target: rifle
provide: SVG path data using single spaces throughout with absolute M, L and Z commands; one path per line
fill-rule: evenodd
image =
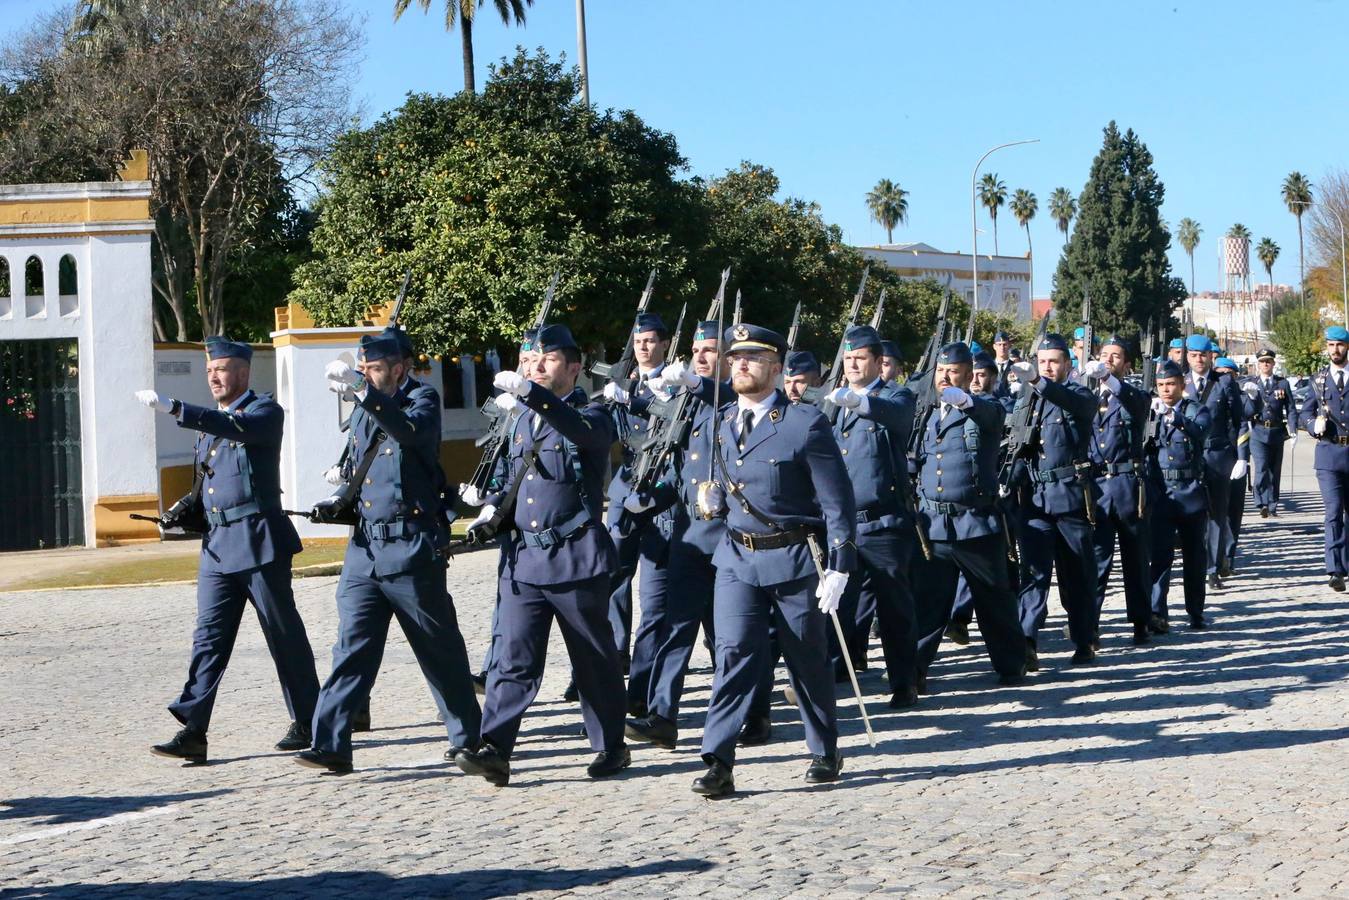
M 596 362 L 591 365 L 591 375 L 608 379 L 626 390 L 630 388 L 636 366 L 634 355 L 634 333 L 630 331 L 623 351 L 618 361 L 612 364 Z M 647 311 L 653 294 L 654 283 L 658 269 L 652 268 L 645 287 L 639 298 L 634 319 Z M 600 401 L 604 399 L 598 395 L 591 397 L 592 401 Z
M 828 380 L 823 386 L 823 395 L 818 404 L 832 425 L 838 417 L 838 407 L 828 399 L 828 394 L 835 388 L 841 386 L 843 379 L 843 360 L 845 353 L 847 331 L 858 323 L 866 285 L 869 274 L 869 264 L 864 268 L 859 285 L 852 302 L 848 318 L 843 330 L 833 363 L 828 371 Z
M 936 327 L 933 334 L 918 361 L 910 378 L 911 381 L 927 370 L 937 353 L 944 344 L 950 302 L 952 294 L 950 290 L 951 277 L 947 277 L 943 297 L 939 305 Z
M 788 352 L 794 351 L 799 337 L 800 320 L 802 304 L 799 300 L 795 308 L 792 321 L 787 334 Z
M 1013 411 L 1008 427 L 999 476 L 1000 492 L 1004 497 L 1019 487 L 1025 468 L 1023 461 L 1029 458 L 1038 450 L 1041 420 L 1041 397 L 1025 384 L 1021 390 L 1030 392 L 1025 397 L 1025 402 L 1018 402 Z M 1051 311 L 1047 311 L 1040 324 L 1032 346 L 1038 347 L 1047 332 Z
M 686 301 L 682 306 L 667 352 L 665 362 L 666 366 L 675 360 L 682 335 L 683 328 L 688 306 Z
M 880 327 L 884 314 L 887 290 L 883 287 L 872 317 L 870 321 L 870 326 L 879 332 Z M 800 306 L 798 303 L 797 314 L 799 315 Z
M 737 289 L 733 314 L 732 321 L 733 326 L 741 324 L 742 319 L 742 293 L 740 289 Z
M 1141 374 L 1143 390 L 1150 395 L 1155 389 L 1156 373 L 1156 364 L 1154 359 L 1157 343 L 1157 335 L 1154 329 L 1154 321 L 1150 318 L 1145 327 L 1145 331 L 1140 340 L 1141 365 L 1143 369 Z
M 482 457 L 467 483 L 473 486 L 481 495 L 487 493 L 494 473 L 500 460 L 505 454 L 508 444 L 508 429 L 511 417 L 503 414 L 490 397 L 480 409 L 490 420 L 487 432 L 475 441 L 475 446 L 484 448 Z M 556 269 L 532 326 L 536 330 L 542 327 L 550 314 L 560 276 L 560 269 Z M 521 371 L 518 364 L 517 372 Z
M 1091 321 L 1091 304 L 1088 292 L 1084 286 L 1083 301 L 1082 305 L 1081 316 L 1083 335 L 1083 342 L 1082 359 L 1078 361 L 1080 371 L 1083 373 L 1084 382 L 1089 389 L 1095 391 L 1097 387 L 1096 379 L 1085 377 L 1086 365 L 1091 358 L 1094 347 L 1094 333 Z
M 976 308 L 971 304 L 965 333 L 964 337 L 964 341 L 967 345 L 971 345 L 973 340 L 975 330 Z

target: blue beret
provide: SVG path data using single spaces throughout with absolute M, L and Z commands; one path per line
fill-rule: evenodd
M 766 350 L 773 350 L 781 357 L 786 354 L 787 343 L 781 335 L 769 329 L 743 322 L 727 329 L 723 342 L 728 345 L 726 352 L 730 354 Z
M 1184 349 L 1185 345 L 1185 341 L 1181 338 L 1178 337 L 1173 339 L 1169 343 L 1169 349 Z
M 1052 351 L 1056 350 L 1068 353 L 1069 349 L 1067 342 L 1063 336 L 1053 333 L 1049 333 L 1044 336 L 1036 350 L 1039 351 Z
M 784 373 L 789 376 L 798 376 L 821 371 L 821 364 L 811 351 L 802 350 L 789 353 L 787 357 Z
M 693 334 L 693 341 L 717 340 L 718 336 L 718 322 L 715 320 L 699 321 L 695 327 Z
M 1187 351 L 1206 352 L 1210 351 L 1212 347 L 1212 342 L 1206 335 L 1196 334 L 1192 334 L 1185 339 L 1184 346 Z
M 952 364 L 973 363 L 972 355 L 968 346 L 962 342 L 953 342 L 942 347 L 938 353 L 936 363 L 941 364 Z
M 1237 369 L 1238 367 L 1234 360 L 1227 357 L 1220 357 L 1215 360 L 1214 365 L 1215 368 L 1220 368 Z
M 539 353 L 546 353 L 566 349 L 579 349 L 568 327 L 561 324 L 546 324 L 539 329 L 536 348 Z
M 996 370 L 996 363 L 993 357 L 986 352 L 980 351 L 973 354 L 973 365 L 975 369 L 991 369 Z
M 856 325 L 846 330 L 844 337 L 844 348 L 849 351 L 874 348 L 879 354 L 882 340 L 876 329 L 869 325 Z
M 1270 348 L 1262 348 L 1256 355 L 1257 360 L 1276 360 L 1276 354 L 1274 350 Z
M 1126 354 L 1131 352 L 1133 340 L 1118 334 L 1111 334 L 1102 342 L 1102 346 L 1117 346 L 1125 350 Z
M 358 350 L 361 360 L 367 362 L 379 361 L 384 359 L 399 360 L 403 359 L 403 351 L 397 338 L 385 331 L 378 335 L 366 335 L 362 336 L 359 343 Z
M 977 341 L 971 339 L 970 345 L 971 353 L 976 356 L 983 351 L 982 345 Z
M 1006 330 L 999 330 L 994 334 L 993 341 L 996 342 L 1003 341 L 1010 342 L 1011 336 Z
M 881 340 L 881 352 L 883 356 L 893 358 L 902 362 L 903 356 L 898 345 L 894 342 L 889 340 Z
M 239 358 L 246 362 L 251 361 L 253 350 L 247 343 L 232 341 L 222 336 L 212 336 L 205 339 L 205 347 L 207 356 L 209 360 L 228 358 Z
M 1349 330 L 1341 326 L 1331 326 L 1326 329 L 1324 338 L 1328 341 L 1349 342 Z
M 384 329 L 381 336 L 394 339 L 405 357 L 410 357 L 414 355 L 413 346 L 410 336 L 407 331 L 395 326 L 389 326 Z
M 636 317 L 633 327 L 633 334 L 648 332 L 655 332 L 664 337 L 668 337 L 668 331 L 659 315 L 652 313 L 642 313 Z
M 1073 336 L 1074 340 L 1083 340 L 1085 336 L 1085 330 L 1081 325 L 1074 330 Z
M 521 339 L 520 352 L 530 352 L 534 350 L 537 344 L 539 329 L 533 328 L 529 328 L 524 331 Z
M 1183 376 L 1183 371 L 1180 365 L 1174 361 L 1169 359 L 1165 359 L 1158 364 L 1157 368 L 1156 377 L 1160 379 L 1178 378 Z

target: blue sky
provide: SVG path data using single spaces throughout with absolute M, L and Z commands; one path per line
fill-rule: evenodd
M 910 221 L 895 232 L 895 241 L 924 241 L 944 250 L 970 250 L 970 173 L 982 151 L 1005 141 L 1036 137 L 1042 143 L 1000 151 L 986 163 L 1010 188 L 1030 188 L 1041 201 L 1030 235 L 1037 251 L 1036 295 L 1047 294 L 1061 239 L 1045 209 L 1050 191 L 1060 185 L 1079 192 L 1107 121 L 1134 128 L 1148 144 L 1167 192 L 1163 214 L 1172 225 L 1189 215 L 1205 229 L 1196 257 L 1197 288 L 1218 288 L 1217 238 L 1236 221 L 1281 245 L 1275 281 L 1297 282 L 1297 226 L 1278 197 L 1282 178 L 1296 168 L 1315 181 L 1329 169 L 1349 167 L 1341 36 L 1349 31 L 1349 3 L 1326 0 L 1281 3 L 1024 0 L 996 2 L 805 2 L 801 0 L 587 0 L 591 100 L 600 107 L 632 108 L 652 126 L 675 133 L 693 174 L 715 175 L 747 158 L 775 169 L 787 194 L 816 201 L 854 244 L 883 242 L 884 230 L 869 221 L 863 197 L 880 177 L 890 177 L 910 192 Z M 369 120 L 400 105 L 407 91 L 454 92 L 462 87 L 459 35 L 442 31 L 443 0 L 434 0 L 431 16 L 413 8 L 399 23 L 392 22 L 392 0 L 348 0 L 364 16 L 368 41 L 356 91 Z M 486 9 L 474 33 L 480 85 L 488 64 L 522 45 L 576 58 L 575 0 L 535 0 L 525 28 L 505 27 Z M 51 0 L 0 0 L 0 31 L 18 27 Z M 1024 254 L 1025 236 L 1005 209 L 998 222 L 1001 252 Z M 980 250 L 992 251 L 991 225 L 981 210 Z M 1189 261 L 1176 246 L 1172 266 L 1189 281 Z

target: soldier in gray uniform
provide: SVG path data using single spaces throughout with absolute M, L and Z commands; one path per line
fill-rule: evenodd
M 293 599 L 290 561 L 302 548 L 295 529 L 281 509 L 279 465 L 285 412 L 270 396 L 249 390 L 252 349 L 247 345 L 216 336 L 206 340 L 208 386 L 218 408 L 210 409 L 159 396 L 154 390 L 137 391 L 137 399 L 149 408 L 175 416 L 178 426 L 200 432 L 194 451 L 194 490 L 165 513 L 163 527 L 173 528 L 198 515 L 206 520 L 197 579 L 197 619 L 188 678 L 179 699 L 168 708 L 183 727 L 172 740 L 151 748 L 156 754 L 204 764 L 208 751 L 207 731 L 219 685 L 230 658 L 246 603 L 252 601 L 278 673 L 292 725 L 275 748 L 290 751 L 307 745 L 318 688 L 312 650 Z
M 1257 353 L 1258 374 L 1248 379 L 1248 383 L 1254 384 L 1259 392 L 1261 412 L 1251 421 L 1249 443 L 1252 474 L 1252 489 L 1254 502 L 1262 517 L 1277 516 L 1280 496 L 1280 477 L 1284 452 L 1284 443 L 1290 439 L 1296 440 L 1298 415 L 1292 388 L 1287 379 L 1274 374 L 1276 355 L 1272 349 L 1264 348 Z
M 354 477 L 360 480 L 354 507 L 358 518 L 347 548 L 337 592 L 339 631 L 331 669 L 314 715 L 313 747 L 296 755 L 300 764 L 340 775 L 352 771 L 351 736 L 355 714 L 367 703 L 381 663 L 391 619 L 396 618 L 416 658 L 444 722 L 451 749 L 478 744 L 480 713 L 453 602 L 446 588 L 446 554 L 450 534 L 443 514 L 445 481 L 440 465 L 441 405 L 437 391 L 411 377 L 411 345 L 394 333 L 362 337 L 359 349 L 359 372 L 340 359 L 327 365 L 329 389 L 358 403 L 349 425 Z M 312 517 L 319 521 L 332 517 L 340 500 L 330 498 L 317 504 Z
M 702 748 L 708 771 L 693 783 L 693 792 L 716 798 L 732 793 L 736 742 L 770 659 L 769 622 L 774 623 L 799 705 L 812 760 L 805 777 L 811 783 L 835 781 L 841 773 L 833 680 L 828 658 L 826 614 L 836 611 L 856 561 L 854 496 L 840 452 L 822 412 L 810 404 L 791 404 L 776 387 L 783 365 L 787 341 L 768 329 L 741 323 L 724 336 L 737 403 L 723 413 L 717 429 L 714 463 L 720 491 L 709 489 L 700 500 L 701 513 L 726 516 L 726 531 L 713 557 L 717 569 L 714 601 L 716 665 Z

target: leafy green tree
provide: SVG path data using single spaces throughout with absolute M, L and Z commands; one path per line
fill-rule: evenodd
M 1054 306 L 1060 321 L 1077 322 L 1084 292 L 1090 292 L 1096 327 L 1104 330 L 1136 331 L 1138 323 L 1168 315 L 1187 296 L 1183 283 L 1172 275 L 1167 252 L 1171 237 L 1159 216 L 1165 190 L 1153 168 L 1153 157 L 1132 129 L 1121 135 L 1113 121 L 1105 128 L 1102 148 L 1093 161 L 1090 174 L 1080 198 L 1078 221 L 1055 275 Z
M 908 207 L 908 191 L 902 189 L 899 185 L 887 178 L 882 178 L 867 195 L 866 201 L 872 219 L 887 230 L 887 243 L 893 243 L 893 229 L 907 221 Z
M 998 179 L 995 173 L 985 173 L 980 180 L 978 191 L 979 201 L 988 211 L 992 220 L 995 249 L 995 255 L 999 255 L 998 246 L 997 215 L 999 210 L 1005 203 L 1007 196 L 1007 189 L 1005 183 Z
M 1308 178 L 1300 172 L 1294 171 L 1286 177 L 1281 187 L 1281 197 L 1291 213 L 1295 215 L 1298 227 L 1299 243 L 1299 291 L 1306 290 L 1306 280 L 1302 220 L 1305 213 L 1312 203 L 1312 186 Z
M 1271 238 L 1266 237 L 1261 239 L 1256 248 L 1257 257 L 1266 271 L 1269 279 L 1271 295 L 1272 299 L 1274 285 L 1272 275 L 1272 268 L 1280 253 L 1280 248 Z
M 1318 370 L 1324 363 L 1323 323 L 1318 312 L 1299 301 L 1296 305 L 1288 307 L 1274 318 L 1270 332 L 1270 338 L 1281 354 L 1285 370 L 1296 375 L 1308 375 Z
M 1178 222 L 1177 236 L 1178 241 L 1189 257 L 1191 269 L 1191 276 L 1190 293 L 1195 294 L 1194 257 L 1194 251 L 1199 244 L 1202 228 L 1198 222 L 1187 217 Z
M 474 55 L 472 35 L 478 9 L 487 4 L 487 0 L 443 0 L 445 8 L 444 25 L 446 31 L 452 31 L 457 20 L 460 26 L 464 82 L 464 92 L 475 93 Z M 492 5 L 505 25 L 515 24 L 523 26 L 526 18 L 525 8 L 532 5 L 533 0 L 492 0 Z M 398 21 L 414 1 L 424 13 L 428 13 L 433 0 L 394 0 L 394 20 Z
M 1063 235 L 1064 246 L 1067 246 L 1070 225 L 1077 213 L 1077 201 L 1065 187 L 1057 187 L 1051 193 L 1048 207 L 1050 215 L 1055 221 L 1056 225 Z

